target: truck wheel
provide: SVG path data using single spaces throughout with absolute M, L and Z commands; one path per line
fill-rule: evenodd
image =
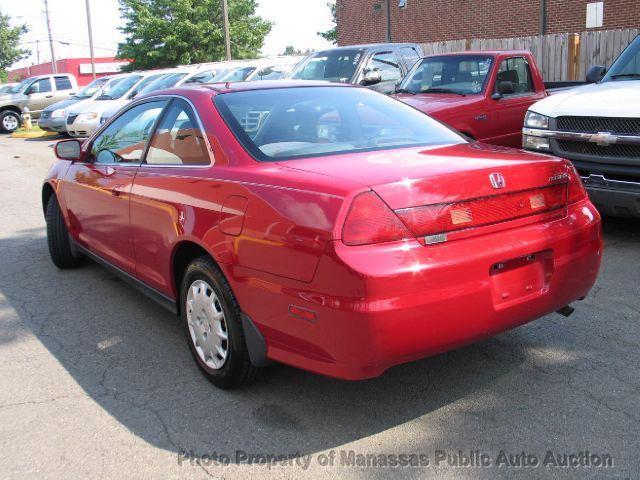
M 63 269 L 71 268 L 79 266 L 83 260 L 82 256 L 73 245 L 61 211 L 55 195 L 51 195 L 47 205 L 46 214 L 47 239 L 50 256 L 53 262 L 58 268 Z
M 208 257 L 200 257 L 191 262 L 185 272 L 181 287 L 180 304 L 181 318 L 190 349 L 200 369 L 208 380 L 218 387 L 224 389 L 232 389 L 251 382 L 257 377 L 261 369 L 252 365 L 249 355 L 242 326 L 240 308 L 226 279 L 216 264 Z
M 16 112 L 10 111 L 7 111 L 0 113 L 0 129 L 4 132 L 11 133 L 18 129 L 20 125 L 20 116 Z

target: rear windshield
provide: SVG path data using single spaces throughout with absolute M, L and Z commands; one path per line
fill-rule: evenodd
M 214 78 L 214 82 L 240 82 L 244 81 L 255 71 L 256 67 L 239 67 L 220 74 Z
M 98 100 L 108 100 L 119 99 L 124 95 L 135 85 L 142 79 L 142 75 L 130 75 L 132 76 L 123 77 L 119 82 L 115 83 L 109 83 L 104 89 L 100 97 L 98 97 Z
M 183 78 L 187 75 L 186 71 L 185 73 L 177 73 L 167 74 L 162 76 L 148 84 L 142 88 L 138 91 L 138 95 L 142 95 L 163 89 L 170 88 L 174 86 Z
M 103 77 L 95 80 L 77 92 L 79 93 L 73 96 L 77 99 L 86 99 L 91 97 L 95 94 L 109 81 L 109 77 Z
M 225 121 L 245 148 L 257 159 L 263 161 L 276 161 L 336 154 L 438 144 L 464 143 L 462 137 L 443 125 L 420 112 L 385 95 L 362 88 L 340 87 L 303 87 L 246 91 L 226 93 L 215 96 L 215 104 Z
M 320 52 L 305 59 L 291 72 L 290 79 L 311 80 L 323 80 L 341 83 L 347 83 L 351 81 L 362 58 L 364 51 L 360 49 L 341 49 L 322 52 Z
M 454 55 L 448 56 L 427 57 L 420 61 L 407 76 L 400 86 L 401 90 L 417 93 L 445 93 L 470 94 L 478 94 L 484 91 L 493 59 L 489 56 L 479 55 Z

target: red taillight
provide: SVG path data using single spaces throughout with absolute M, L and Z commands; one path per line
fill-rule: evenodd
M 397 216 L 382 200 L 375 192 L 369 191 L 356 196 L 351 206 L 344 224 L 342 235 L 343 242 L 347 245 L 353 246 L 394 241 L 412 237 L 410 233 Z
M 413 232 L 417 236 L 428 236 L 476 227 L 485 226 L 560 209 L 566 205 L 567 191 L 567 183 L 562 183 L 545 187 L 476 199 L 455 203 L 433 205 L 403 209 L 396 212 L 401 219 Z
M 569 180 L 568 195 L 568 203 L 571 204 L 575 203 L 584 199 L 587 195 L 586 191 L 579 174 L 571 162 L 567 161 L 566 163 Z

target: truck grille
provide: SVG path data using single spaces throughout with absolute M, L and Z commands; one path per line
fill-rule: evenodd
M 600 146 L 591 142 L 572 141 L 564 140 L 557 140 L 558 150 L 557 155 L 572 158 L 576 155 L 594 157 L 601 159 L 607 159 L 624 158 L 640 160 L 640 146 L 636 145 L 630 145 L 616 144 L 608 146 Z
M 68 116 L 66 122 L 67 125 L 72 125 L 77 117 L 78 117 L 78 114 L 72 114 Z
M 594 117 L 584 117 L 562 116 L 557 118 L 557 130 L 587 133 L 592 133 L 607 132 L 626 135 L 640 135 L 640 118 Z

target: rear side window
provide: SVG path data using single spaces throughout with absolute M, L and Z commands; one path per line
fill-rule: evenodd
M 73 88 L 71 82 L 69 78 L 65 76 L 59 76 L 61 77 L 55 76 L 57 77 L 54 77 L 56 88 L 56 90 L 60 91 L 61 90 L 70 90 Z
M 167 102 L 166 100 L 161 100 L 140 104 L 126 111 L 97 136 L 92 145 L 90 155 L 94 162 L 100 164 L 129 163 L 139 163 L 154 125 Z
M 406 63 L 408 69 L 410 70 L 420 58 L 420 55 L 417 50 L 413 47 L 400 47 L 400 53 Z
M 516 57 L 503 60 L 500 65 L 497 77 L 497 82 L 504 81 L 511 81 L 514 86 L 514 94 L 521 94 L 535 91 L 528 63 L 523 57 Z
M 379 71 L 383 82 L 388 81 L 395 81 L 401 79 L 402 75 L 398 61 L 393 52 L 381 52 L 374 54 L 368 62 L 365 71 Z
M 146 164 L 153 165 L 210 165 L 210 160 L 203 133 L 200 129 L 196 116 L 190 106 L 184 100 L 176 99 L 167 110 L 159 124 L 152 140 L 146 159 Z
M 215 72 L 211 71 L 206 71 L 193 76 L 184 82 L 184 84 L 203 84 L 211 82 L 215 76 Z

